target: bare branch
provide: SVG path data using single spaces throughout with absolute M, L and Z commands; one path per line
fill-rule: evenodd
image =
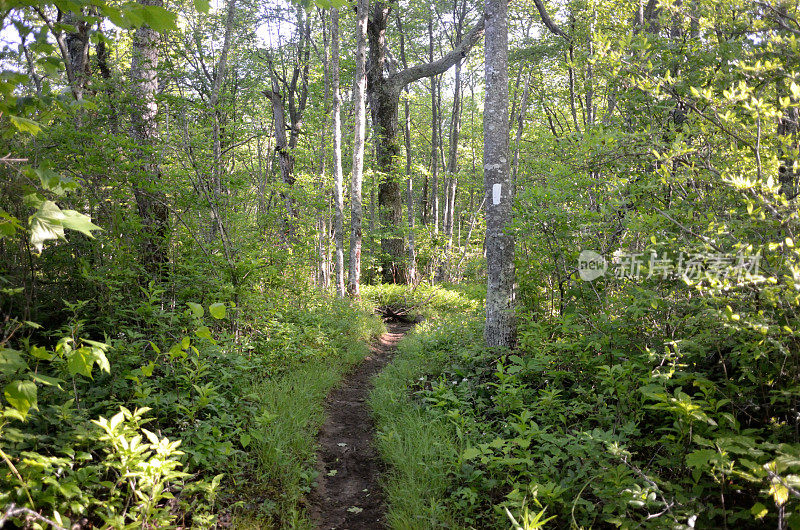
M 552 20 L 549 16 L 543 3 L 542 0 L 533 0 L 539 13 L 543 23 L 552 33 L 565 39 L 570 40 L 569 36 L 562 31 Z
M 429 77 L 443 73 L 467 55 L 470 50 L 477 42 L 483 34 L 485 21 L 485 17 L 481 17 L 479 21 L 449 53 L 435 61 L 407 68 L 391 76 L 388 81 L 389 85 L 398 93 L 403 88 L 409 84 L 425 77 Z

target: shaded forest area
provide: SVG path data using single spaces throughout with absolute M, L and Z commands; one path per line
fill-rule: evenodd
M 800 76 L 798 4 L 788 0 L 496 0 L 256 2 L 249 0 L 0 0 L 0 490 L 0 525 L 40 528 L 313 528 L 311 494 L 319 474 L 316 453 L 326 396 L 361 365 L 372 341 L 387 330 L 381 315 L 417 323 L 377 378 L 368 400 L 384 471 L 385 525 L 392 528 L 800 528 L 800 250 L 797 243 Z

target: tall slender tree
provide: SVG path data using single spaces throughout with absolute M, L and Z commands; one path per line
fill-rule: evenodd
M 509 166 L 508 64 L 508 37 L 507 4 L 506 0 L 485 0 L 486 24 L 485 53 L 484 153 L 484 180 L 485 192 L 489 198 L 486 202 L 486 239 L 487 273 L 486 320 L 484 334 L 485 343 L 489 347 L 513 347 L 515 343 L 516 328 L 514 310 L 514 251 L 515 247 L 514 238 L 510 231 L 513 198 Z
M 158 136 L 156 93 L 158 89 L 158 45 L 160 37 L 158 32 L 145 25 L 135 31 L 132 42 L 131 63 L 131 77 L 134 95 L 131 107 L 131 136 L 136 150 L 134 154 L 139 174 L 134 186 L 134 193 L 138 211 L 144 227 L 144 236 L 142 246 L 143 262 L 147 270 L 154 275 L 162 275 L 164 266 L 168 261 L 167 239 L 169 232 L 169 213 L 165 195 L 159 188 L 162 175 L 156 152 Z M 143 6 L 163 6 L 163 0 L 139 0 Z
M 341 103 L 339 89 L 340 76 L 339 69 L 340 54 L 339 41 L 339 13 L 337 8 L 332 8 L 330 13 L 331 21 L 331 83 L 333 94 L 333 154 L 334 176 L 334 208 L 335 272 L 335 283 L 337 296 L 344 297 L 345 291 L 344 258 L 344 229 L 343 176 L 341 146 Z
M 356 68 L 354 81 L 355 123 L 352 173 L 351 186 L 351 235 L 349 251 L 349 274 L 347 290 L 350 296 L 356 298 L 360 296 L 361 256 L 363 208 L 362 203 L 362 193 L 366 112 L 367 81 L 366 66 L 366 48 L 369 8 L 369 0 L 358 0 L 357 7 L 356 38 Z

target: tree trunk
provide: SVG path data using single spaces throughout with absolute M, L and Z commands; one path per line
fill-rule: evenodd
M 222 84 L 227 71 L 227 61 L 232 39 L 235 10 L 235 0 L 228 0 L 228 6 L 223 44 L 219 59 L 213 71 L 212 85 L 207 112 L 212 120 L 212 145 L 213 161 L 211 179 L 209 190 L 209 200 L 212 216 L 212 223 L 210 233 L 210 239 L 214 238 L 219 230 L 226 255 L 229 255 L 231 251 L 222 215 L 224 205 L 222 203 L 226 187 L 223 181 L 222 145 L 220 121 L 221 113 L 218 106 L 220 100 Z
M 168 261 L 167 245 L 169 214 L 164 193 L 159 189 L 162 174 L 155 151 L 158 140 L 158 128 L 156 119 L 158 110 L 156 95 L 158 88 L 158 49 L 159 33 L 147 26 L 143 26 L 135 31 L 132 42 L 131 69 L 134 96 L 132 100 L 131 115 L 131 136 L 135 147 L 134 158 L 137 162 L 138 177 L 134 185 L 134 194 L 144 231 L 143 238 L 142 259 L 147 272 L 158 277 L 164 273 L 164 266 Z M 163 6 L 163 0 L 140 0 L 141 5 L 156 6 Z
M 408 270 L 408 282 L 413 284 L 416 280 L 416 250 L 414 230 L 415 226 L 414 210 L 413 189 L 412 159 L 411 132 L 411 118 L 409 102 L 408 98 L 410 94 L 407 85 L 405 89 L 406 96 L 403 101 L 404 105 L 404 126 L 403 130 L 405 143 L 406 155 L 406 159 L 405 172 L 407 180 L 406 203 L 408 228 L 409 232 L 408 241 L 408 257 L 409 261 Z M 400 16 L 396 16 L 399 33 L 401 62 L 404 69 L 408 67 L 405 52 L 405 40 Z
M 356 67 L 354 81 L 355 124 L 354 137 L 353 162 L 351 185 L 351 234 L 349 252 L 349 274 L 347 290 L 350 297 L 356 298 L 360 297 L 361 257 L 363 212 L 362 197 L 365 129 L 366 121 L 365 117 L 367 89 L 366 64 L 366 46 L 369 6 L 369 0 L 357 0 L 357 11 L 356 36 L 357 41 L 356 56 Z
M 289 148 L 286 134 L 285 113 L 283 99 L 278 91 L 278 85 L 277 80 L 273 78 L 273 90 L 262 92 L 270 101 L 272 106 L 274 129 L 276 144 L 275 148 L 278 154 L 280 172 L 283 184 L 289 189 L 297 179 L 293 176 L 294 156 Z M 288 216 L 286 223 L 285 234 L 288 239 L 294 239 L 295 234 L 294 223 L 297 214 L 293 199 L 287 193 L 282 193 Z
M 329 104 L 331 89 L 331 46 L 328 34 L 328 21 L 322 11 L 318 10 L 321 21 L 323 37 L 323 71 L 324 85 L 323 112 L 324 118 L 320 136 L 319 169 L 317 176 L 317 188 L 320 204 L 317 208 L 315 224 L 317 233 L 316 242 L 316 254 L 317 258 L 315 278 L 317 286 L 322 290 L 326 290 L 330 284 L 329 241 L 331 234 L 328 227 L 328 218 L 325 214 L 324 204 L 331 201 L 326 201 L 326 186 L 327 159 L 328 155 L 327 148 L 327 137 L 330 125 Z
M 430 78 L 431 84 L 431 153 L 430 164 L 431 186 L 431 213 L 430 218 L 433 225 L 433 233 L 438 235 L 439 229 L 439 190 L 438 167 L 438 153 L 439 123 L 437 93 L 437 88 L 438 84 L 437 75 Z M 429 11 L 428 30 L 429 36 L 429 61 L 433 63 L 434 57 L 433 14 L 432 8 Z
M 342 156 L 341 155 L 341 117 L 340 112 L 341 104 L 339 90 L 339 62 L 340 58 L 339 41 L 339 13 L 337 8 L 331 8 L 331 46 L 332 50 L 331 73 L 331 83 L 333 91 L 333 152 L 334 174 L 334 208 L 335 272 L 335 283 L 337 296 L 342 299 L 345 293 L 344 274 L 344 230 L 343 221 L 344 217 Z
M 70 83 L 73 95 L 77 101 L 82 101 L 89 76 L 89 48 L 90 40 L 89 35 L 90 25 L 84 18 L 71 11 L 65 11 L 62 23 L 74 27 L 75 31 L 67 33 L 65 40 L 68 57 L 66 59 L 68 78 L 72 77 Z
M 513 200 L 509 170 L 508 63 L 508 37 L 507 4 L 506 0 L 485 0 L 486 22 L 485 57 L 484 151 L 484 179 L 485 193 L 489 199 L 486 203 L 486 223 L 487 282 L 485 342 L 488 347 L 513 347 L 515 343 L 514 286 L 514 238 L 510 232 Z
M 790 200 L 796 197 L 798 192 L 797 185 L 798 158 L 800 160 L 800 113 L 795 105 L 784 109 L 783 114 L 779 117 L 777 125 L 777 136 L 781 143 L 779 148 L 780 156 L 780 164 L 778 172 L 778 181 L 780 185 L 780 191 L 786 198 Z M 790 97 L 792 105 L 798 103 L 787 88 L 785 79 L 777 79 L 776 84 L 776 94 L 778 102 L 783 98 Z M 778 9 L 776 14 L 783 21 L 789 19 L 786 6 L 782 5 Z
M 458 163 L 457 156 L 460 132 L 461 104 L 461 61 L 457 61 L 455 68 L 453 107 L 451 121 L 447 167 L 448 179 L 448 186 L 446 192 L 446 212 L 444 229 L 446 237 L 446 252 L 448 262 L 453 240 L 453 230 L 455 214 L 455 199 L 458 183 Z M 454 0 L 454 18 L 457 19 L 455 41 L 461 40 L 464 20 L 466 13 L 466 0 L 461 0 L 460 12 L 458 8 L 458 0 Z
M 532 76 L 534 72 L 529 72 L 525 82 L 519 113 L 517 117 L 517 128 L 516 132 L 514 153 L 512 165 L 512 171 L 511 182 L 513 189 L 514 195 L 516 195 L 517 179 L 519 164 L 521 138 L 524 131 L 524 125 L 528 102 Z
M 281 176 L 284 186 L 288 189 L 292 187 L 296 179 L 293 174 L 295 161 L 294 152 L 302 127 L 303 113 L 307 103 L 310 44 L 310 17 L 303 17 L 305 10 L 301 7 L 297 7 L 297 20 L 298 42 L 291 80 L 287 82 L 285 78 L 281 77 L 270 59 L 268 65 L 272 79 L 272 90 L 262 92 L 272 103 L 275 136 Z M 296 238 L 298 212 L 294 201 L 290 194 L 283 191 L 282 195 L 287 211 L 287 216 L 284 221 L 285 225 L 285 236 L 288 242 L 295 242 Z M 290 137 L 286 136 L 286 113 L 288 109 Z M 280 92 L 280 84 L 288 88 L 285 95 Z
M 408 278 L 404 266 L 404 239 L 396 232 L 402 221 L 402 206 L 401 187 L 398 179 L 399 171 L 395 171 L 396 160 L 399 155 L 399 146 L 397 142 L 399 95 L 404 87 L 417 80 L 441 74 L 465 56 L 482 34 L 484 22 L 483 18 L 449 53 L 435 61 L 407 68 L 387 76 L 385 61 L 385 34 L 390 7 L 381 1 L 375 1 L 368 28 L 370 47 L 369 89 L 371 96 L 373 125 L 376 136 L 376 165 L 381 177 L 378 200 L 383 233 L 387 235 L 381 240 L 383 277 L 384 282 L 406 282 Z

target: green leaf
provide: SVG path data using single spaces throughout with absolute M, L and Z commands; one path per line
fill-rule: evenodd
M 44 201 L 37 212 L 30 217 L 30 241 L 32 246 L 36 249 L 38 253 L 42 252 L 43 246 L 45 241 L 53 239 L 64 239 L 64 230 L 60 222 L 63 214 L 60 208 L 52 201 Z
M 35 383 L 29 380 L 23 381 L 16 380 L 11 382 L 4 387 L 4 394 L 6 399 L 10 405 L 20 412 L 23 418 L 27 416 L 29 409 L 37 406 L 37 389 Z
M 781 506 L 788 501 L 789 493 L 788 489 L 781 483 L 777 482 L 773 482 L 770 487 L 769 493 L 773 496 L 773 499 L 777 506 Z
M 63 217 L 61 221 L 62 226 L 82 233 L 93 239 L 91 232 L 93 230 L 102 230 L 101 228 L 91 222 L 91 217 L 73 210 L 62 210 Z
M 7 348 L 0 348 L 0 374 L 6 375 L 6 376 L 14 373 L 19 370 L 22 370 L 28 368 L 27 364 L 23 359 L 19 351 Z
M 208 0 L 194 0 L 194 6 L 197 11 L 203 13 L 208 13 L 210 9 L 210 1 Z
M 176 22 L 177 18 L 176 14 L 160 6 L 142 6 L 131 10 L 129 14 L 137 16 L 152 29 L 158 32 L 165 32 L 173 30 L 177 28 Z
M 60 384 L 65 381 L 61 379 L 40 374 L 33 374 L 32 377 L 34 381 L 42 384 L 48 386 L 54 386 L 60 389 Z
M 764 518 L 767 514 L 768 510 L 765 505 L 760 502 L 756 502 L 750 510 L 750 512 L 756 519 L 760 519 Z
M 92 347 L 91 349 L 94 356 L 94 359 L 100 369 L 105 372 L 110 374 L 110 364 L 107 357 L 104 352 L 104 351 L 96 347 Z
M 243 448 L 247 448 L 251 441 L 251 437 L 250 435 L 246 433 L 242 433 L 240 436 L 240 442 Z
M 93 224 L 90 217 L 73 210 L 62 210 L 54 201 L 40 201 L 35 194 L 30 194 L 24 198 L 30 204 L 39 203 L 37 212 L 30 217 L 30 227 L 31 231 L 30 240 L 37 252 L 41 253 L 45 241 L 52 239 L 64 239 L 64 227 L 80 232 L 92 238 L 91 230 L 100 230 L 101 228 Z
M 30 353 L 34 358 L 42 360 L 48 360 L 46 361 L 52 360 L 54 354 L 47 352 L 46 348 L 37 346 L 31 346 Z
M 693 452 L 686 456 L 686 463 L 689 467 L 700 468 L 709 464 L 709 461 L 717 455 L 717 451 L 709 449 L 702 449 Z
M 19 220 L 15 217 L 0 209 L 0 238 L 13 236 L 18 230 L 22 229 L 22 226 Z
M 190 309 L 194 317 L 198 318 L 202 318 L 204 315 L 204 309 L 202 305 L 197 303 L 191 302 L 187 302 L 187 305 Z
M 480 449 L 476 447 L 468 447 L 462 454 L 462 458 L 465 460 L 471 460 L 481 455 L 482 453 Z
M 201 326 L 195 330 L 195 333 L 198 337 L 207 339 L 211 340 L 212 338 L 210 330 L 207 326 Z
M 10 120 L 12 124 L 20 131 L 29 133 L 35 136 L 41 131 L 41 126 L 36 122 L 32 120 L 26 118 L 9 115 Z
M 148 377 L 152 376 L 155 366 L 154 362 L 150 361 L 147 365 L 141 367 L 141 370 L 144 376 Z
M 81 374 L 87 377 L 92 378 L 91 373 L 93 365 L 95 361 L 95 356 L 91 348 L 83 346 L 85 347 L 78 348 L 67 354 L 67 367 L 70 374 L 73 375 Z
M 64 177 L 50 169 L 49 164 L 42 163 L 40 167 L 33 169 L 26 169 L 25 172 L 30 179 L 38 178 L 44 190 L 50 191 L 59 196 L 63 196 L 68 192 L 78 189 L 79 187 L 71 178 Z
M 209 308 L 209 314 L 216 319 L 221 319 L 225 318 L 226 314 L 226 306 L 222 303 L 213 303 Z

